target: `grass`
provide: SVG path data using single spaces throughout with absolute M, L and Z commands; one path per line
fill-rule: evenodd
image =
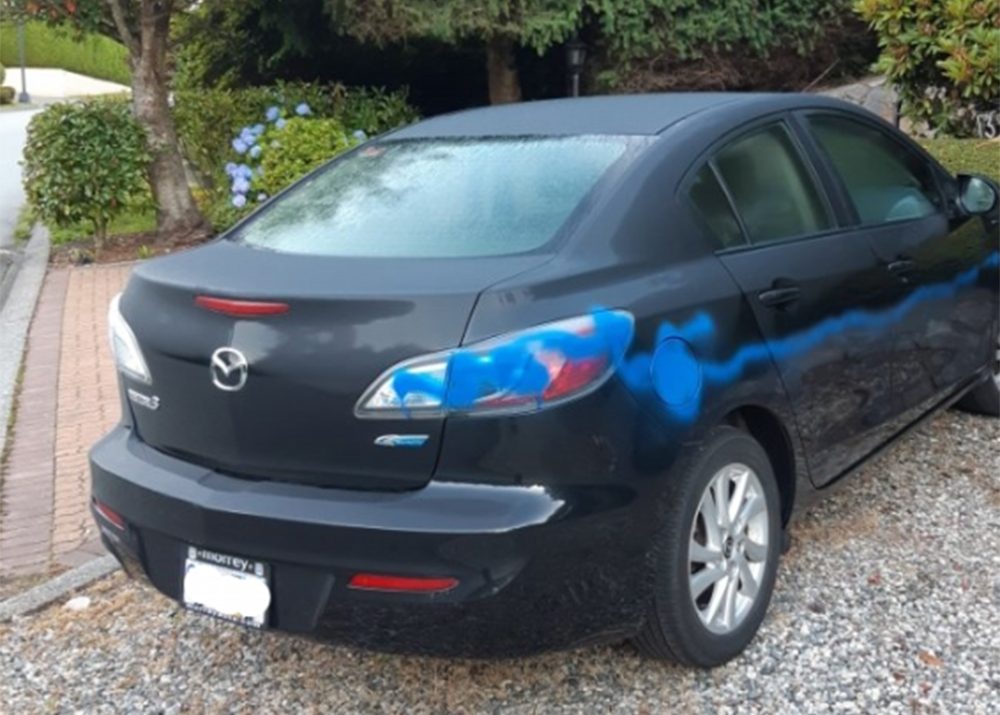
M 155 209 L 149 206 L 127 208 L 121 214 L 111 221 L 108 227 L 108 236 L 150 232 L 156 230 L 156 222 Z M 50 227 L 52 245 L 60 245 L 92 236 L 94 231 L 88 222 L 66 227 Z
M 16 240 L 25 241 L 29 239 L 35 220 L 34 212 L 29 203 L 25 203 L 19 211 L 14 228 L 14 236 Z
M 987 176 L 1000 184 L 1000 142 L 981 139 L 936 138 L 920 140 L 921 144 L 945 166 L 951 173 L 979 174 Z
M 65 28 L 51 27 L 42 22 L 31 21 L 25 24 L 25 45 L 26 67 L 57 68 L 127 85 L 131 83 L 125 47 L 112 39 L 101 35 L 85 34 L 78 38 L 74 33 Z M 17 28 L 13 23 L 1 22 L 0 28 L 0 62 L 10 71 L 19 64 L 17 53 Z

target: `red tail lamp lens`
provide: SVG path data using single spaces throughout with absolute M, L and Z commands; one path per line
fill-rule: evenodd
M 458 585 L 458 580 L 451 577 L 433 578 L 406 577 L 368 573 L 357 573 L 351 577 L 347 587 L 354 589 L 375 591 L 398 592 L 435 593 L 449 591 Z
M 124 530 L 126 526 L 126 522 L 122 516 L 105 504 L 95 499 L 94 502 L 94 508 L 105 520 L 120 530 Z
M 604 356 L 595 358 L 587 358 L 570 361 L 565 361 L 542 394 L 544 400 L 552 400 L 581 389 L 599 378 L 607 371 L 609 363 Z
M 253 317 L 277 315 L 287 313 L 290 309 L 288 304 L 279 302 L 273 302 L 227 299 L 201 295 L 195 298 L 195 302 L 198 306 L 208 310 L 236 317 Z

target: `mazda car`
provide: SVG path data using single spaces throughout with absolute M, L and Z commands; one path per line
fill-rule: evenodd
M 140 263 L 109 311 L 110 338 L 122 390 L 122 420 L 91 452 L 92 510 L 105 544 L 128 572 L 193 610 L 242 624 L 389 651 L 476 657 L 509 656 L 630 638 L 648 656 L 709 668 L 740 654 L 762 624 L 795 515 L 922 420 L 952 405 L 998 415 L 998 214 L 996 185 L 983 176 L 953 176 L 907 136 L 861 108 L 815 95 L 704 93 L 551 100 L 471 110 L 427 119 L 362 143 L 306 176 L 216 239 L 197 248 Z

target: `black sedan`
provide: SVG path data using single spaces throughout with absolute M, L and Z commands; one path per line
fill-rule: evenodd
M 246 624 L 396 651 L 475 656 L 504 656 L 629 637 L 648 655 L 709 667 L 733 658 L 748 644 L 765 616 L 786 534 L 796 513 L 919 421 L 953 404 L 998 415 L 998 215 L 996 186 L 982 177 L 950 175 L 915 143 L 874 116 L 839 101 L 808 95 L 678 94 L 560 100 L 473 110 L 426 120 L 361 145 L 306 177 L 218 239 L 200 248 L 141 264 L 110 309 L 110 334 L 121 382 L 123 421 L 92 449 L 93 511 L 106 544 L 128 570 L 192 609 Z

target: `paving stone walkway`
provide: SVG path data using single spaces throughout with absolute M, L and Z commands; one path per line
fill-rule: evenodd
M 86 455 L 91 445 L 117 422 L 119 415 L 116 378 L 107 340 L 106 312 L 109 301 L 124 285 L 132 264 L 49 270 L 30 328 L 12 437 L 4 463 L 0 467 L 0 578 L 37 574 L 77 565 L 103 553 L 89 514 L 89 478 Z

